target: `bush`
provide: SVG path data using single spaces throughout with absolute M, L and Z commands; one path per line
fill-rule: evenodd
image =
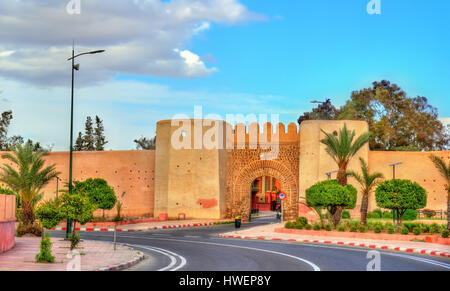
M 386 229 L 387 233 L 390 234 L 394 234 L 395 233 L 395 229 L 394 226 L 388 226 Z
M 386 219 L 391 219 L 393 218 L 393 214 L 392 211 L 385 211 L 384 213 L 383 211 L 382 217 Z
M 294 227 L 294 223 L 290 221 L 288 221 L 287 223 L 286 221 L 285 228 L 289 229 L 293 229 Z
M 348 212 L 350 211 L 343 211 L 342 214 L 342 218 L 345 219 L 350 219 L 351 217 L 350 213 Z
M 414 228 L 413 229 L 413 234 L 416 235 L 420 235 L 422 232 L 420 227 L 416 227 Z
M 439 233 L 439 225 L 435 223 L 434 223 L 430 225 L 430 233 L 434 234 L 435 233 Z
M 42 235 L 42 226 L 35 222 L 33 225 L 24 225 L 21 223 L 20 222 L 17 228 L 17 232 L 18 236 L 22 236 L 25 234 L 32 234 L 39 237 Z
M 345 232 L 346 231 L 346 227 L 343 225 L 339 225 L 337 229 L 338 229 L 339 232 Z
M 325 230 L 327 231 L 331 231 L 332 229 L 332 225 L 330 223 L 326 223 L 328 224 L 325 224 Z
M 368 222 L 366 226 L 367 228 L 367 230 L 373 230 L 374 224 L 373 222 Z
M 365 233 L 367 231 L 367 227 L 364 225 L 360 225 L 359 228 L 359 232 L 361 233 Z
M 384 225 L 384 229 L 387 229 L 389 227 L 393 227 L 393 224 L 389 222 L 386 222 Z
M 420 228 L 422 224 L 418 223 L 404 223 L 403 225 L 408 228 L 409 232 L 412 232 L 414 228 Z
M 382 218 L 382 213 L 380 209 L 377 209 L 372 212 L 367 214 L 367 218 L 378 219 Z
M 350 232 L 357 232 L 358 228 L 359 227 L 353 224 L 351 225 L 350 226 L 350 230 L 349 228 Z
M 307 223 L 308 225 L 308 221 L 307 218 L 303 217 L 299 217 L 296 219 L 296 223 L 300 225 L 305 226 Z
M 422 224 L 421 227 L 422 232 L 427 233 L 431 232 L 430 231 L 430 225 L 424 224 Z
M 320 230 L 321 230 L 321 224 L 317 223 L 314 223 L 313 228 L 313 229 L 317 231 Z
M 381 233 L 383 229 L 380 225 L 375 225 L 374 228 L 374 232 L 377 233 Z
M 53 263 L 55 258 L 52 254 L 51 250 L 52 246 L 52 243 L 50 239 L 50 235 L 49 233 L 45 233 L 44 237 L 41 241 L 40 246 L 40 253 L 36 255 L 36 263 L 40 263 L 44 262 Z
M 304 227 L 304 225 L 302 224 L 300 224 L 296 222 L 295 224 L 294 222 L 294 228 L 297 229 L 303 229 Z
M 305 225 L 305 227 L 306 230 L 311 230 L 312 228 L 313 227 L 309 224 Z
M 401 234 L 405 235 L 409 234 L 409 230 L 406 226 L 402 226 L 401 229 Z
M 383 182 L 377 188 L 375 192 L 375 196 L 377 204 L 379 207 L 396 210 L 397 214 L 400 214 L 397 221 L 401 222 L 403 218 L 408 219 L 416 219 L 417 215 L 416 209 L 420 209 L 426 206 L 427 200 L 427 195 L 426 190 L 417 183 L 409 180 L 404 180 L 396 179 Z M 407 215 L 408 210 L 414 210 L 414 212 L 409 211 Z
M 408 209 L 408 211 L 407 209 L 403 216 L 403 220 L 409 221 L 416 220 L 418 216 L 418 212 L 417 211 L 412 209 Z
M 39 206 L 35 211 L 35 215 L 40 221 L 43 227 L 50 229 L 56 226 L 60 223 L 61 219 L 61 215 L 59 207 L 59 202 L 57 201 L 47 201 Z
M 436 211 L 427 209 L 423 209 L 425 210 L 422 210 L 422 212 L 427 218 L 431 218 L 435 216 L 436 216 Z
M 70 249 L 72 250 L 75 249 L 81 240 L 81 238 L 80 234 L 75 231 L 74 230 L 70 236 L 69 234 L 69 239 L 71 243 Z
M 448 238 L 449 236 L 449 230 L 448 229 L 444 229 L 441 233 L 442 238 Z

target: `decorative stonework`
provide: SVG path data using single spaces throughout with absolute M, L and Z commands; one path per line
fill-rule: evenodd
M 279 154 L 276 160 L 261 160 L 261 154 L 265 152 L 263 149 L 236 149 L 228 151 L 227 195 L 227 217 L 231 218 L 239 215 L 246 219 L 250 218 L 251 198 L 250 188 L 253 181 L 257 178 L 263 176 L 270 176 L 279 180 L 282 188 L 281 190 L 287 194 L 287 198 L 283 203 L 283 216 L 284 220 L 295 219 L 298 215 L 298 167 L 299 163 L 298 159 L 299 145 L 295 141 L 294 143 L 288 143 L 280 144 Z

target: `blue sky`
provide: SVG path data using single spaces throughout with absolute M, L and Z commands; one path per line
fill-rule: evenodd
M 134 147 L 132 140 L 141 135 L 150 136 L 154 134 L 154 125 L 157 120 L 169 118 L 178 113 L 193 114 L 193 105 L 201 105 L 206 113 L 226 114 L 279 113 L 282 122 L 293 122 L 303 112 L 312 108 L 309 100 L 331 98 L 334 104 L 340 106 L 348 99 L 352 91 L 368 87 L 375 81 L 386 79 L 399 85 L 411 98 L 419 95 L 428 97 L 430 104 L 438 108 L 441 119 L 450 117 L 449 95 L 450 87 L 450 2 L 445 0 L 424 1 L 381 0 L 381 15 L 369 15 L 366 10 L 367 0 L 334 1 L 330 0 L 300 1 L 236 0 L 211 0 L 199 1 L 208 7 L 188 18 L 178 17 L 157 29 L 166 33 L 163 37 L 154 38 L 153 34 L 141 35 L 136 32 L 153 26 L 152 17 L 145 18 L 145 13 L 159 13 L 155 7 L 185 10 L 192 7 L 193 1 L 153 1 L 142 11 L 144 21 L 131 29 L 129 35 L 120 30 L 112 31 L 111 36 L 101 31 L 93 32 L 90 39 L 74 29 L 71 33 L 79 42 L 82 49 L 106 48 L 111 54 L 83 60 L 78 93 L 77 130 L 81 130 L 84 116 L 98 114 L 104 119 L 111 149 L 130 149 Z M 45 71 L 47 79 L 22 72 L 10 64 L 19 57 L 17 53 L 5 58 L 16 57 L 3 65 L 10 70 L 0 70 L 0 90 L 4 91 L 1 96 L 10 102 L 0 104 L 3 110 L 10 106 L 17 114 L 12 132 L 56 145 L 55 149 L 64 150 L 68 138 L 50 132 L 64 132 L 68 125 L 50 131 L 49 125 L 66 122 L 65 118 L 68 90 L 63 77 L 59 83 L 53 76 L 67 76 L 57 72 L 63 63 L 47 62 L 45 68 L 55 66 L 54 70 Z M 0 57 L 4 51 L 17 51 L 17 46 L 33 49 L 56 48 L 67 54 L 67 47 L 61 44 L 61 38 L 50 38 L 43 43 L 36 41 L 23 42 L 7 35 L 5 41 L 0 40 Z M 47 123 L 26 107 L 43 100 L 55 105 L 45 109 L 46 115 L 56 117 Z M 81 21 L 101 6 L 88 3 L 78 17 Z M 140 45 L 127 54 L 117 55 L 119 45 L 128 43 Z M 111 11 L 111 19 L 120 16 L 131 21 L 134 17 L 131 8 L 130 13 L 122 15 Z M 194 66 L 189 66 L 188 58 L 182 56 L 183 51 L 194 57 Z M 39 127 L 27 125 L 23 120 L 38 119 Z M 54 22 L 80 21 L 61 16 Z M 155 51 L 147 54 L 142 51 L 142 46 Z M 112 0 L 110 9 L 113 11 L 116 2 Z M 152 65 L 171 63 L 166 67 Z M 167 28 L 176 23 L 176 29 Z

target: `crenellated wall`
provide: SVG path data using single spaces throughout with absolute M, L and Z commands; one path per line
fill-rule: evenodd
M 154 193 L 154 173 L 155 151 L 106 151 L 102 152 L 73 152 L 73 181 L 79 181 L 91 178 L 103 178 L 113 187 L 117 196 L 123 201 L 122 214 L 129 217 L 153 217 Z M 56 164 L 56 170 L 61 172 L 58 186 L 59 190 L 63 189 L 68 181 L 69 173 L 69 152 L 51 152 L 45 159 L 45 166 Z M 43 200 L 52 199 L 56 197 L 57 180 L 53 179 L 43 190 L 44 195 Z M 115 208 L 109 211 L 105 211 L 106 216 L 110 217 L 114 217 L 117 213 Z M 103 213 L 99 210 L 94 215 L 100 217 Z M 6 162 L 11 163 L 0 158 L 0 166 Z M 126 193 L 123 198 L 119 196 L 124 192 Z

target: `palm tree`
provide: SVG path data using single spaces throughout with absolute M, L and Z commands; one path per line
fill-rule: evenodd
M 368 206 L 369 202 L 369 197 L 370 193 L 374 187 L 378 184 L 377 180 L 383 178 L 383 174 L 378 172 L 371 174 L 369 171 L 368 166 L 365 160 L 360 156 L 361 170 L 362 174 L 357 173 L 353 171 L 349 171 L 347 174 L 352 177 L 356 179 L 361 186 L 362 192 L 362 199 L 360 213 L 361 211 L 361 224 L 366 225 L 367 217 Z
M 327 146 L 326 147 L 327 152 L 337 164 L 339 170 L 337 175 L 337 179 L 340 185 L 345 186 L 347 185 L 347 167 L 352 157 L 355 156 L 362 147 L 369 142 L 371 136 L 371 132 L 364 133 L 355 140 L 354 139 L 356 135 L 355 131 L 348 130 L 345 123 L 344 126 L 337 135 L 333 133 L 328 133 L 322 130 L 322 131 L 327 137 L 320 142 Z M 341 219 L 342 207 L 337 207 L 331 210 L 331 215 L 333 216 L 334 224 L 337 225 Z
M 45 185 L 59 174 L 55 169 L 55 164 L 44 168 L 44 162 L 43 157 L 49 153 L 41 150 L 34 152 L 31 143 L 26 143 L 24 146 L 17 144 L 11 148 L 11 152 L 2 154 L 2 158 L 8 160 L 13 163 L 14 167 L 8 164 L 4 164 L 1 168 L 0 177 L 0 182 L 4 183 L 12 190 L 19 194 L 23 212 L 22 216 L 22 221 L 24 225 L 31 225 L 35 222 L 34 207 L 37 201 L 42 195 L 40 192 Z
M 447 166 L 443 159 L 434 155 L 431 155 L 430 158 L 444 179 L 446 179 L 447 183 L 445 187 L 447 191 L 447 227 L 450 231 L 450 212 L 449 214 L 450 208 L 450 161 L 448 165 Z

